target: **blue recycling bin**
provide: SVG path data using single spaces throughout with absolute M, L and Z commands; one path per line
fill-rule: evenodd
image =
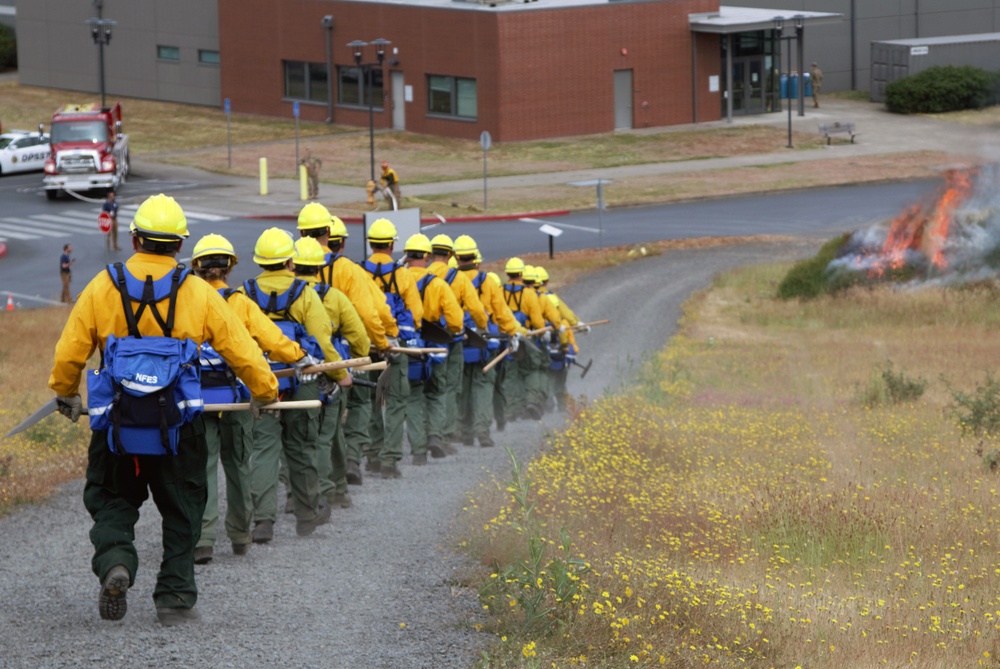
M 779 95 L 780 99 L 788 99 L 788 75 L 783 72 L 780 76 L 780 93 Z
M 798 95 L 798 89 L 799 77 L 797 73 L 792 73 L 789 78 L 789 87 L 788 85 L 789 93 L 789 98 L 793 99 L 797 99 Z
M 808 98 L 813 95 L 813 90 L 811 77 L 810 73 L 807 72 L 803 74 L 804 82 L 804 97 Z

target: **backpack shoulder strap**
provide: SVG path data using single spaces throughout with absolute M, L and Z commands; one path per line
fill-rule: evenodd
M 450 286 L 458 274 L 458 270 L 455 268 L 450 268 L 446 275 L 444 279 Z
M 118 262 L 108 266 L 108 272 L 120 295 L 126 319 L 129 335 L 136 338 L 142 338 L 137 327 L 137 318 L 132 309 L 130 297 L 127 290 L 125 272 L 123 263 Z
M 418 290 L 422 301 L 424 300 L 425 296 L 425 292 L 427 287 L 435 276 L 429 273 L 419 279 L 417 283 Z

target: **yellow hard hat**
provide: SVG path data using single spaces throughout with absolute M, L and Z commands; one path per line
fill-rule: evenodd
M 209 256 L 220 256 L 224 255 L 233 258 L 228 265 L 233 266 L 237 264 L 238 259 L 233 246 L 225 237 L 212 233 L 204 236 L 195 244 L 191 259 L 194 266 L 201 265 L 196 261 Z
M 456 255 L 462 256 L 465 255 L 472 255 L 478 252 L 477 244 L 471 236 L 467 235 L 461 235 L 455 239 L 453 249 Z
M 531 265 L 525 265 L 524 269 L 522 273 L 522 277 L 525 282 L 535 282 L 538 280 L 538 276 L 537 271 L 535 267 Z
M 458 268 L 458 261 L 456 257 L 455 256 L 451 256 L 448 261 L 447 265 L 451 268 Z
M 408 238 L 405 244 L 404 249 L 405 252 L 411 252 L 432 253 L 432 245 L 427 236 L 421 233 L 416 233 Z
M 155 241 L 179 241 L 189 236 L 186 218 L 180 205 L 171 197 L 161 194 L 148 197 L 138 208 L 130 225 L 130 231 L 138 236 Z
M 325 265 L 325 252 L 322 246 L 315 238 L 309 237 L 303 237 L 295 241 L 294 246 L 296 255 L 294 261 L 295 265 L 310 266 L 321 266 Z
M 332 222 L 330 230 L 330 238 L 347 238 L 349 235 L 343 221 L 338 217 L 334 215 L 332 218 Z
M 535 268 L 538 282 L 544 282 L 549 280 L 549 275 L 545 268 L 541 266 L 536 266 Z
M 449 253 L 453 250 L 454 245 L 452 240 L 448 235 L 441 233 L 431 239 L 431 245 L 435 253 L 438 253 L 442 251 Z
M 513 275 L 521 275 L 525 270 L 525 263 L 518 257 L 512 257 L 507 262 L 505 266 L 505 273 Z
M 487 273 L 487 277 L 493 281 L 494 281 L 497 286 L 501 286 L 504 284 L 497 273 L 491 271 Z
M 279 228 L 272 227 L 264 231 L 257 240 L 254 250 L 254 262 L 261 265 L 271 265 L 280 263 L 296 257 L 296 249 L 293 239 L 289 233 Z
M 303 207 L 298 215 L 297 228 L 299 230 L 329 229 L 332 223 L 332 217 L 328 209 L 323 205 L 317 202 L 311 202 Z
M 475 261 L 477 265 L 481 263 L 483 259 L 482 254 L 477 250 L 475 256 Z
M 385 218 L 380 218 L 373 222 L 368 230 L 367 237 L 370 242 L 383 243 L 389 243 L 397 240 L 397 231 L 392 222 Z

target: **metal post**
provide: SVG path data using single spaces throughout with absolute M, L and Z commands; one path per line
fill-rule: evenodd
M 727 43 L 726 56 L 726 78 L 727 118 L 727 123 L 732 123 L 733 117 L 733 104 L 732 97 L 733 93 L 732 68 L 732 53 L 733 45 L 732 34 L 726 34 Z
M 483 152 L 483 182 L 484 180 L 483 197 L 484 205 L 483 207 L 484 211 L 488 208 L 487 199 L 487 151 L 484 147 Z
M 788 74 L 786 91 L 789 92 L 788 101 L 788 141 L 787 148 L 793 148 L 792 137 L 792 107 L 793 105 L 789 89 L 791 85 L 791 69 L 792 65 L 791 42 L 791 36 L 788 39 Z
M 799 76 L 798 99 L 798 116 L 804 117 L 805 81 L 804 46 L 804 26 L 801 19 L 797 19 L 796 31 L 797 56 L 800 72 Z
M 603 180 L 599 178 L 596 185 L 597 193 L 597 205 L 599 221 L 599 249 L 603 251 L 603 215 L 602 211 L 604 206 L 603 191 Z
M 328 112 L 326 123 L 331 125 L 334 113 L 332 75 L 333 70 L 332 51 L 332 41 L 333 19 L 333 15 L 327 15 L 323 17 L 321 24 L 326 29 L 326 62 L 327 78 Z
M 365 66 L 365 76 L 367 80 L 369 90 L 365 91 L 368 96 L 369 122 L 370 154 L 371 180 L 375 182 L 375 168 L 374 145 L 373 122 L 374 124 L 373 109 L 373 96 L 370 89 L 372 85 L 370 80 L 371 64 Z
M 554 235 L 548 235 L 549 241 L 548 248 L 549 246 L 549 259 L 554 259 Z

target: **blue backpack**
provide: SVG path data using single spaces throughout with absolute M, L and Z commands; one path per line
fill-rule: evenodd
M 199 363 L 202 393 L 205 404 L 224 403 L 241 403 L 248 402 L 251 397 L 249 390 L 209 342 L 203 342 L 200 347 Z M 227 301 L 237 290 L 232 288 L 221 288 L 218 293 Z
M 118 455 L 177 455 L 180 428 L 201 414 L 203 406 L 198 365 L 198 344 L 189 339 L 176 339 L 171 336 L 173 326 L 178 288 L 190 273 L 182 264 L 171 273 L 154 282 L 149 275 L 143 282 L 124 270 L 123 263 L 114 263 L 107 270 L 121 297 L 129 334 L 120 338 L 110 335 L 102 352 L 102 365 L 87 379 L 90 425 L 93 430 L 107 430 L 109 448 Z M 164 336 L 141 336 L 137 325 L 141 316 L 148 306 Z M 169 299 L 166 320 L 161 317 L 154 305 Z M 139 309 L 133 313 L 132 300 L 139 302 Z
M 443 354 L 430 354 L 418 357 L 412 355 L 409 360 L 408 377 L 411 381 L 425 381 L 430 378 L 432 367 L 446 362 L 447 353 Z M 422 302 L 428 284 L 436 277 L 428 272 L 418 280 L 417 286 Z M 421 347 L 426 343 L 418 334 L 414 346 Z M 442 316 L 438 322 L 445 328 L 445 320 Z
M 352 357 L 349 343 L 343 335 L 339 327 L 338 330 L 331 335 L 331 342 L 334 348 L 342 359 L 348 359 Z M 331 287 L 328 283 L 318 283 L 313 286 L 315 291 L 319 296 L 321 300 L 324 300 Z
M 285 292 L 279 294 L 275 291 L 265 294 L 259 290 L 255 278 L 244 282 L 243 286 L 246 293 L 261 309 L 266 315 L 277 314 L 280 318 L 272 319 L 286 337 L 298 343 L 307 354 L 319 360 L 323 360 L 323 352 L 316 339 L 308 333 L 303 325 L 293 320 L 290 315 L 290 308 L 307 286 L 307 282 L 296 278 Z M 295 392 L 300 384 L 294 376 L 278 378 L 279 393 Z M 291 368 L 292 365 L 267 360 L 273 371 Z
M 379 264 L 367 259 L 362 264 L 365 270 L 369 272 L 385 294 L 388 303 L 399 330 L 399 338 L 406 341 L 409 346 L 416 346 L 411 341 L 416 339 L 416 327 L 413 316 L 399 292 L 396 276 L 396 272 L 401 266 L 395 262 Z
M 526 327 L 528 322 L 528 316 L 521 308 L 523 297 L 524 286 L 516 284 L 508 284 L 503 287 L 506 302 L 509 306 L 513 298 L 514 305 L 511 309 L 514 316 L 522 327 Z
M 487 339 L 488 345 L 486 349 L 479 349 L 467 346 L 463 350 L 463 359 L 466 364 L 483 364 L 489 362 L 500 346 L 500 341 L 497 335 L 501 334 L 491 315 L 488 319 L 487 332 Z M 487 277 L 486 272 L 479 272 L 472 282 L 481 299 L 483 282 Z M 466 313 L 464 319 L 465 329 L 475 328 L 475 323 L 470 314 Z

